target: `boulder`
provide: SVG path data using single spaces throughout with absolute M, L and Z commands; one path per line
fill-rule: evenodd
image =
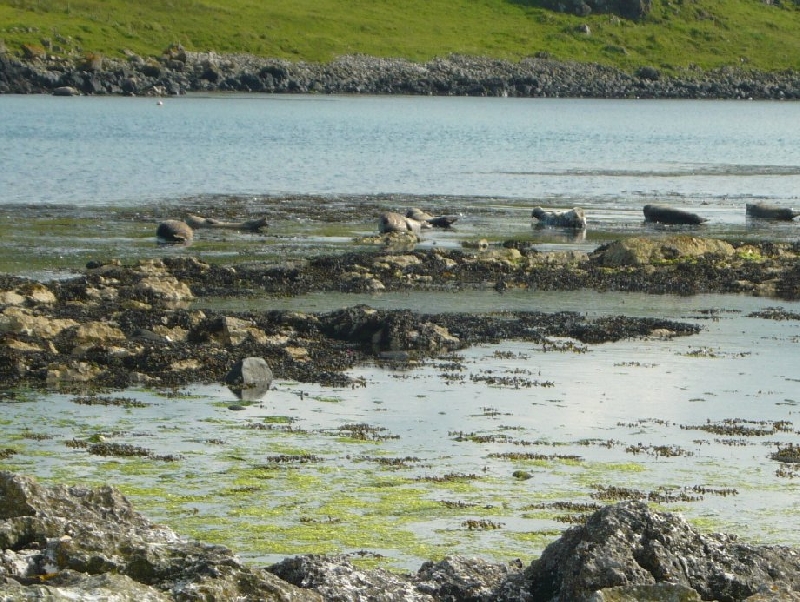
M 706 239 L 684 236 L 678 236 L 665 239 L 656 239 L 637 237 L 620 240 L 601 246 L 591 254 L 592 260 L 604 267 L 636 266 L 688 258 L 694 258 L 709 255 L 718 255 L 729 257 L 735 253 L 734 247 L 729 243 L 716 239 Z
M 247 567 L 227 548 L 180 537 L 167 527 L 152 523 L 134 509 L 128 500 L 112 487 L 87 488 L 61 485 L 43 487 L 32 479 L 8 472 L 0 472 L 0 551 L 0 576 L 0 600 L 115 600 L 135 602 L 159 602 L 163 600 L 240 600 L 244 602 L 284 602 L 297 601 L 322 602 L 322 597 L 311 591 L 301 591 L 265 570 Z M 103 596 L 108 591 L 117 595 Z
M 224 378 L 225 382 L 234 393 L 244 400 L 251 401 L 261 398 L 268 390 L 273 380 L 273 373 L 266 361 L 262 358 L 256 357 L 246 357 L 236 363 Z
M 545 549 L 540 558 L 532 563 L 525 572 L 525 592 L 532 600 L 581 602 L 592 600 L 616 600 L 610 591 L 608 597 L 593 597 L 595 592 L 612 588 L 639 586 L 652 586 L 658 583 L 668 583 L 695 590 L 703 600 L 742 600 L 756 593 L 765 585 L 779 586 L 791 584 L 800 569 L 800 556 L 793 550 L 778 546 L 754 546 L 737 543 L 735 538 L 721 534 L 701 534 L 679 515 L 651 511 L 645 502 L 625 502 L 597 510 L 584 525 L 571 528 Z M 670 600 L 693 599 L 670 597 Z M 648 600 L 654 597 L 638 598 Z

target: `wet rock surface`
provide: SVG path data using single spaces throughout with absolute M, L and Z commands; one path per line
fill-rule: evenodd
M 357 567 L 352 556 L 296 556 L 265 568 L 244 566 L 230 549 L 182 538 L 167 527 L 149 522 L 113 487 L 42 486 L 28 477 L 2 471 L 0 487 L 0 599 L 109 599 L 125 601 L 200 600 L 274 600 L 484 602 L 639 600 L 718 600 L 722 601 L 790 599 L 797 597 L 800 554 L 791 548 L 745 545 L 726 535 L 701 533 L 676 514 L 655 512 L 642 502 L 625 502 L 599 509 L 582 525 L 570 528 L 526 568 L 520 562 L 490 563 L 480 559 L 455 556 L 423 564 L 415 574 L 403 574 Z
M 631 73 L 600 65 L 557 61 L 545 56 L 524 59 L 517 62 L 458 55 L 437 58 L 422 64 L 399 59 L 384 59 L 358 55 L 341 57 L 329 63 L 307 63 L 240 55 L 188 52 L 177 46 L 169 48 L 159 57 L 144 58 L 131 53 L 126 60 L 98 57 L 89 64 L 83 56 L 69 57 L 39 56 L 21 60 L 9 53 L 0 54 L 0 93 L 48 93 L 69 96 L 77 94 L 103 95 L 107 94 L 163 96 L 197 92 L 231 91 L 273 93 L 386 94 L 541 97 L 634 98 L 783 99 L 800 98 L 800 75 L 793 72 L 761 72 L 727 67 L 711 71 L 688 69 L 675 76 L 668 76 L 651 67 L 644 66 Z

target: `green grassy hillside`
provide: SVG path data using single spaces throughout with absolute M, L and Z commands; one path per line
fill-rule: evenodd
M 653 0 L 653 10 L 642 21 L 636 22 L 601 13 L 582 17 L 555 12 L 537 6 L 537 0 L 299 0 L 279 2 L 271 0 L 0 0 L 0 36 L 9 52 L 17 53 L 23 44 L 43 45 L 49 39 L 58 53 L 72 49 L 118 57 L 127 49 L 142 55 L 159 55 L 169 44 L 181 43 L 187 50 L 248 53 L 295 60 L 328 61 L 340 55 L 357 53 L 422 60 L 457 53 L 514 59 L 546 52 L 557 59 L 610 64 L 629 70 L 645 64 L 668 70 L 695 65 L 706 69 L 726 65 L 743 65 L 762 70 L 800 69 L 800 7 L 789 0 L 776 0 L 773 6 L 761 0 Z M 577 26 L 588 23 L 591 34 L 581 33 Z

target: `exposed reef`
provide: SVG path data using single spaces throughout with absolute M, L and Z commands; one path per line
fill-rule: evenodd
M 598 343 L 659 333 L 677 337 L 697 332 L 697 326 L 673 321 L 619 316 L 591 319 L 577 312 L 444 313 L 427 315 L 405 310 L 377 310 L 363 305 L 326 313 L 308 314 L 290 311 L 223 311 L 193 308 L 194 301 L 207 297 L 258 296 L 293 296 L 311 292 L 452 291 L 475 289 L 579 290 L 590 289 L 689 295 L 710 292 L 743 293 L 797 298 L 800 293 L 796 245 L 773 243 L 738 245 L 715 239 L 676 237 L 661 239 L 634 238 L 605 244 L 590 254 L 579 252 L 538 252 L 509 245 L 471 251 L 422 250 L 396 253 L 379 250 L 310 258 L 287 265 L 262 264 L 212 265 L 193 258 L 168 257 L 125 264 L 118 261 L 91 262 L 79 277 L 45 283 L 10 276 L 0 277 L 0 375 L 7 386 L 123 389 L 130 386 L 176 387 L 195 382 L 222 382 L 229 370 L 244 357 L 263 357 L 278 378 L 347 386 L 346 370 L 368 361 L 415 361 L 482 343 L 513 339 L 543 342 L 550 337 L 569 337 L 584 343 Z

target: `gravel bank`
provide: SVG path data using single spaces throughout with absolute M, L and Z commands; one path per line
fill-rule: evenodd
M 250 92 L 273 93 L 364 94 L 519 97 L 723 99 L 800 99 L 800 75 L 794 72 L 762 72 L 729 68 L 710 71 L 688 69 L 676 76 L 666 76 L 654 67 L 644 66 L 631 73 L 600 65 L 556 61 L 548 57 L 528 58 L 515 62 L 468 56 L 448 56 L 423 63 L 363 56 L 345 56 L 329 63 L 294 62 L 243 55 L 188 52 L 178 46 L 167 50 L 160 58 L 144 58 L 130 53 L 126 60 L 69 58 L 57 58 L 46 55 L 20 59 L 8 53 L 0 55 L 0 93 L 38 93 L 111 95 L 176 95 L 191 92 Z

